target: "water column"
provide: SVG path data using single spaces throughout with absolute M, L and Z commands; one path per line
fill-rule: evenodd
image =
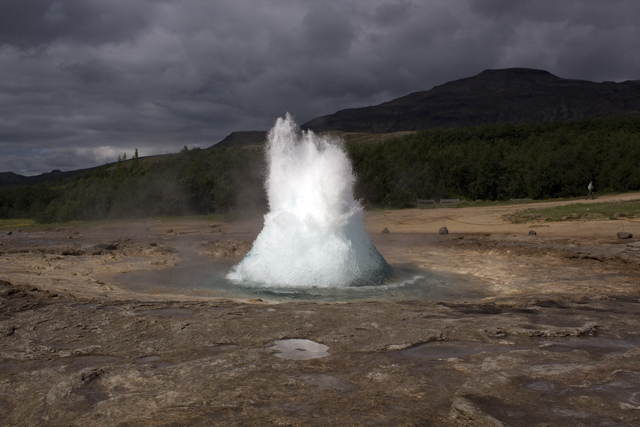
M 355 180 L 349 159 L 341 145 L 341 141 L 325 136 L 318 136 L 310 131 L 301 133 L 288 113 L 285 118 L 279 118 L 269 133 L 266 149 L 268 170 L 265 182 L 269 210 L 264 219 L 264 226 L 247 255 L 226 277 L 234 282 L 256 284 L 267 287 L 342 287 L 381 284 L 391 269 L 367 236 L 364 225 L 364 210 L 353 194 Z

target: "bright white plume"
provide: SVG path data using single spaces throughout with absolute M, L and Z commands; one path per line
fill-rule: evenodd
M 251 251 L 227 276 L 231 281 L 258 284 L 271 287 L 339 287 L 380 284 L 389 273 L 390 267 L 372 244 L 364 228 L 364 211 L 352 194 L 355 181 L 350 162 L 339 142 L 328 137 L 319 137 L 310 131 L 300 134 L 292 118 L 288 114 L 284 119 L 279 118 L 269 133 L 266 153 L 268 164 L 268 175 L 265 183 L 270 211 L 264 217 L 264 227 L 254 243 Z

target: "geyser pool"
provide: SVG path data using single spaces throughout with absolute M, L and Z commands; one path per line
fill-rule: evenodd
M 269 209 L 264 218 L 264 226 L 246 257 L 225 276 L 233 282 L 244 286 L 251 285 L 274 288 L 337 288 L 380 285 L 391 275 L 391 268 L 377 250 L 365 232 L 363 208 L 353 195 L 355 179 L 350 162 L 339 141 L 326 136 L 319 136 L 310 131 L 300 132 L 288 113 L 285 118 L 279 118 L 269 133 L 266 149 L 268 169 L 265 183 Z

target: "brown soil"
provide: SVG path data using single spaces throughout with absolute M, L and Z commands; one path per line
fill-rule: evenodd
M 365 225 L 380 252 L 393 265 L 406 265 L 471 281 L 486 290 L 490 298 L 453 300 L 355 301 L 336 303 L 228 299 L 199 289 L 138 286 L 123 279 L 129 275 L 170 275 L 178 268 L 198 268 L 195 259 L 230 264 L 239 261 L 262 226 L 260 221 L 229 224 L 189 221 L 136 223 L 126 226 L 65 227 L 56 231 L 2 233 L 0 248 L 0 425 L 24 426 L 333 425 L 538 426 L 640 425 L 640 241 L 616 239 L 623 222 L 606 220 L 511 224 L 502 218 L 530 205 L 482 208 L 416 209 L 368 213 Z M 286 339 L 307 339 L 328 346 L 328 357 L 289 360 L 275 350 L 274 342 Z M 639 222 L 624 221 L 625 230 L 640 237 Z M 614 199 L 638 199 L 639 193 Z M 448 227 L 449 234 L 437 234 L 440 227 Z M 304 357 L 306 349 L 293 350 Z

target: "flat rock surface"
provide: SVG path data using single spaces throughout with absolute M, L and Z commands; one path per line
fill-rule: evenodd
M 375 244 L 391 265 L 465 278 L 488 291 L 489 297 L 439 300 L 357 300 L 338 303 L 224 298 L 190 287 L 140 286 L 141 278 L 185 274 L 211 261 L 229 267 L 240 260 L 261 227 L 261 221 L 211 224 L 200 221 L 153 222 L 105 226 L 77 227 L 0 235 L 0 425 L 33 426 L 387 425 L 482 426 L 640 426 L 640 241 L 616 239 L 616 221 L 580 221 L 580 228 L 539 227 L 537 236 L 528 236 L 529 225 L 504 223 L 505 210 L 523 207 L 500 208 L 385 211 L 368 214 L 365 223 Z M 320 349 L 323 357 L 283 358 L 280 343 L 287 343 L 294 355 Z M 625 223 L 626 230 L 638 235 L 634 223 Z M 448 226 L 450 234 L 438 235 L 441 226 Z M 388 226 L 390 234 L 378 232 Z

